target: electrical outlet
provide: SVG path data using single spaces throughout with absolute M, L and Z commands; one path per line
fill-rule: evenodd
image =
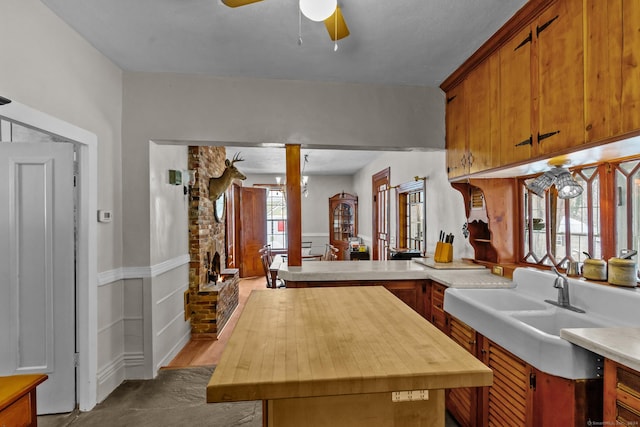
M 429 390 L 411 390 L 407 391 L 396 391 L 392 392 L 392 402 L 405 402 L 425 400 L 429 400 Z
M 501 266 L 496 265 L 492 267 L 492 272 L 494 275 L 503 276 L 504 272 L 503 271 L 503 267 Z

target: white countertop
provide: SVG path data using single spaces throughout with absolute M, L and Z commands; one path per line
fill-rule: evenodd
M 634 327 L 612 327 L 610 328 L 582 328 L 562 329 L 560 332 L 560 337 L 570 342 L 640 372 L 640 328 Z
M 282 262 L 277 275 L 285 281 L 326 281 L 361 280 L 434 280 L 448 287 L 466 287 L 479 288 L 514 287 L 510 279 L 494 275 L 486 268 L 474 270 L 437 270 L 409 260 L 392 260 L 390 261 L 317 261 L 303 262 L 303 266 L 291 267 Z

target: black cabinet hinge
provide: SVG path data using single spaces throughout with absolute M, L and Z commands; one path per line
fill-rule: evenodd
M 514 47 L 514 52 L 528 43 L 532 42 L 532 32 L 530 31 L 528 36 L 515 48 Z
M 455 95 L 449 98 L 447 98 L 447 104 L 453 101 L 457 96 L 458 95 Z
M 559 15 L 556 16 L 542 25 L 540 26 L 536 26 L 536 34 L 538 37 L 540 33 L 548 28 L 555 20 L 559 18 Z
M 523 146 L 528 145 L 533 145 L 533 138 L 531 134 L 530 137 L 527 139 L 520 142 L 516 144 L 515 143 L 515 147 Z
M 531 389 L 535 390 L 536 388 L 536 374 L 533 372 L 531 372 L 529 378 L 529 385 Z
M 556 131 L 543 134 L 538 133 L 538 137 L 537 140 L 539 144 L 541 141 L 557 134 L 561 132 L 558 130 Z

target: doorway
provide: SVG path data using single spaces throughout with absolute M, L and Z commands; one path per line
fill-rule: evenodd
M 390 182 L 390 168 L 387 168 L 373 175 L 372 180 L 373 208 L 372 206 L 373 217 L 372 221 L 373 227 L 373 247 L 372 260 L 387 260 L 389 251 L 389 212 L 390 206 L 389 202 Z
M 76 279 L 75 289 L 77 297 L 75 309 L 75 349 L 74 362 L 77 361 L 75 402 L 81 411 L 88 411 L 95 406 L 97 398 L 97 385 L 96 381 L 97 361 L 97 227 L 94 215 L 97 210 L 97 136 L 92 133 L 15 101 L 3 99 L 7 102 L 0 106 L 0 119 L 3 123 L 1 129 L 6 133 L 9 128 L 8 121 L 37 131 L 50 138 L 49 142 L 66 141 L 75 145 L 76 151 L 76 196 L 74 208 L 77 220 L 75 224 L 76 234 L 75 244 L 76 250 L 75 267 L 74 271 Z

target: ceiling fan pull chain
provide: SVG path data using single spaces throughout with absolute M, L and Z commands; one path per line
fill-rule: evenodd
M 298 45 L 301 46 L 302 44 L 302 38 L 301 19 L 301 11 L 300 7 L 298 7 L 299 17 L 298 22 L 299 26 L 298 37 Z

